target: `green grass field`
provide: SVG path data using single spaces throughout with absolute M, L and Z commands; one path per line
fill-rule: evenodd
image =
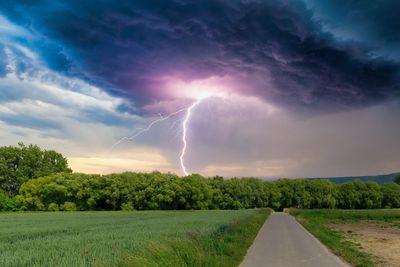
M 4 213 L 0 213 L 0 266 L 115 266 L 134 265 L 137 261 L 149 266 L 157 266 L 158 263 L 151 258 L 157 258 L 157 252 L 162 254 L 162 250 L 149 252 L 149 248 L 163 245 L 165 250 L 180 243 L 190 246 L 189 237 L 196 239 L 199 247 L 209 247 L 197 253 L 215 253 L 214 261 L 216 266 L 222 265 L 216 259 L 233 252 L 223 243 L 228 243 L 236 238 L 242 238 L 246 246 L 250 245 L 260 227 L 268 215 L 268 210 L 239 210 L 237 211 L 163 211 L 135 212 L 72 212 Z M 236 258 L 241 259 L 246 252 L 247 247 L 238 252 Z M 219 240 L 215 246 L 216 242 L 207 243 L 211 236 Z M 232 239 L 225 240 L 226 235 Z M 214 252 L 210 250 L 222 250 Z
M 400 209 L 389 209 L 367 210 L 298 210 L 294 209 L 289 212 L 295 216 L 297 220 L 301 223 L 315 236 L 323 243 L 329 247 L 334 253 L 342 257 L 348 262 L 355 266 L 366 267 L 375 266 L 371 256 L 360 250 L 358 246 L 345 238 L 342 234 L 331 229 L 330 225 L 335 224 L 347 223 L 368 222 L 375 223 L 392 227 L 400 227 Z

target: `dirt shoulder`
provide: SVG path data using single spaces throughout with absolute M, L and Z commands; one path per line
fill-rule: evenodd
M 373 259 L 378 266 L 393 267 L 397 266 L 400 267 L 400 228 L 389 227 L 386 225 L 363 222 L 359 223 L 336 224 L 330 226 L 333 229 L 342 232 L 347 238 L 358 245 L 364 251 L 373 256 Z

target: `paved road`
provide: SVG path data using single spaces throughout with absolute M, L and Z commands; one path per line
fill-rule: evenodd
M 338 267 L 349 266 L 344 263 L 327 249 L 314 237 L 307 231 L 291 216 L 285 213 L 273 213 L 260 230 L 253 244 L 250 248 L 245 258 L 240 267 L 262 267 L 266 266 L 281 267 Z

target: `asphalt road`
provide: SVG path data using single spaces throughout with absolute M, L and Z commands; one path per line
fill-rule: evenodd
M 325 247 L 291 216 L 285 213 L 272 213 L 259 232 L 253 244 L 248 251 L 246 256 L 240 267 L 261 267 L 265 266 L 284 267 L 334 267 L 349 266 L 342 261 Z

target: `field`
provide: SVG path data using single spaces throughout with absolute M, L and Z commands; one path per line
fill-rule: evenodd
M 197 246 L 196 250 L 197 256 L 189 255 L 188 258 L 204 257 L 202 249 L 208 254 L 204 261 L 212 260 L 215 266 L 219 266 L 218 260 L 231 253 L 236 260 L 240 260 L 245 254 L 247 247 L 236 253 L 229 250 L 229 242 L 239 238 L 243 239 L 246 246 L 250 245 L 260 227 L 270 212 L 266 210 L 240 210 L 236 211 L 185 211 L 113 212 L 80 212 L 0 213 L 0 266 L 110 266 L 138 265 L 157 266 L 156 259 L 158 255 L 167 252 L 171 255 L 171 247 L 179 248 L 181 244 Z M 179 259 L 186 255 L 177 255 L 172 261 L 181 261 L 183 267 L 185 259 Z M 214 251 L 218 247 L 226 250 Z M 213 244 L 208 243 L 204 240 L 212 240 Z M 205 243 L 209 248 L 203 249 Z M 194 250 L 187 247 L 189 252 Z
M 323 243 L 329 247 L 334 253 L 342 257 L 348 262 L 356 266 L 397 266 L 400 259 L 399 251 L 400 247 L 400 209 L 395 209 L 389 210 L 382 209 L 378 210 L 291 210 L 290 213 Z

